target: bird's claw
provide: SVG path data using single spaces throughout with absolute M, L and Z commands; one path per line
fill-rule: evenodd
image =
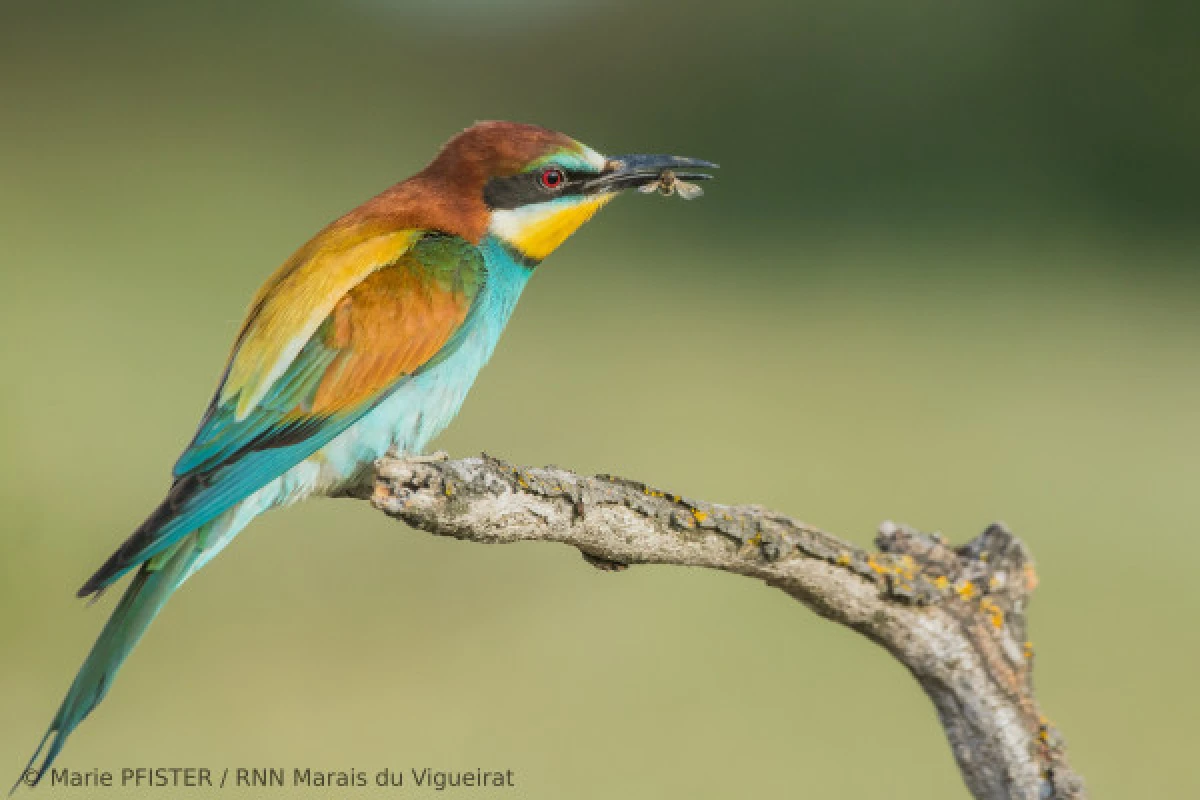
M 395 445 L 387 450 L 387 456 L 390 458 L 417 464 L 426 464 L 444 462 L 450 460 L 448 452 L 441 450 L 428 454 L 413 454 L 400 451 Z

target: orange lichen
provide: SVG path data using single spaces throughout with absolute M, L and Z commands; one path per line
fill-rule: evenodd
M 845 567 L 851 565 L 851 558 L 849 554 L 845 552 L 841 552 L 838 556 L 836 560 L 837 565 Z
M 1037 586 L 1039 581 L 1034 566 L 1030 563 L 1026 563 L 1024 566 L 1024 577 L 1026 592 L 1032 592 Z
M 703 523 L 709 516 L 707 512 L 701 511 L 697 509 L 693 509 L 693 515 L 697 523 Z
M 878 574 L 882 575 L 891 573 L 894 570 L 889 566 L 883 565 L 876 561 L 874 555 L 868 556 L 867 564 L 869 568 Z
M 949 581 L 947 577 L 943 575 L 939 575 L 934 578 L 933 583 L 936 588 L 940 590 L 944 590 L 949 586 Z
M 1023 651 L 1024 656 L 1026 660 L 1032 659 L 1034 654 L 1033 643 L 1027 640 L 1028 641 L 1024 642 Z
M 980 603 L 980 608 L 989 618 L 993 626 L 998 629 L 1003 628 L 1004 620 L 1004 612 L 994 601 L 985 598 Z
M 972 581 L 967 580 L 962 582 L 955 586 L 956 593 L 964 600 L 971 600 L 977 593 L 977 589 L 975 585 Z

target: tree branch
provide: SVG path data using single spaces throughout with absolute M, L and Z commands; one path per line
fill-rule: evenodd
M 941 538 L 886 521 L 875 540 L 880 551 L 871 553 L 811 526 L 758 506 L 728 506 L 703 502 L 613 476 L 584 477 L 563 469 L 516 467 L 487 456 L 453 461 L 381 460 L 374 487 L 357 493 L 388 514 L 427 532 L 478 542 L 555 541 L 577 547 L 589 562 L 606 569 L 644 562 L 704 567 L 756 578 L 784 591 L 825 618 L 854 629 L 886 649 L 912 673 L 933 702 L 967 787 L 976 798 L 1038 800 L 1087 797 L 1083 781 L 1067 764 L 1064 741 L 1037 708 L 1032 685 L 1032 649 L 1026 638 L 1026 607 L 1037 580 L 1029 551 L 1001 524 L 994 524 L 968 544 L 953 549 Z

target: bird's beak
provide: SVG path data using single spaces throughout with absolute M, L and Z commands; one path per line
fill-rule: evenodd
M 658 184 L 665 172 L 671 172 L 677 180 L 692 182 L 714 178 L 709 173 L 694 171 L 698 169 L 718 169 L 718 164 L 699 159 L 667 155 L 653 155 L 635 154 L 610 157 L 601 173 L 583 184 L 584 194 L 609 193 Z

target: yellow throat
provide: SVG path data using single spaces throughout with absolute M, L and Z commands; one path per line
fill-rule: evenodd
M 573 233 L 588 220 L 615 195 L 609 193 L 565 199 L 514 209 L 493 211 L 489 231 L 530 260 L 540 261 L 556 249 Z

